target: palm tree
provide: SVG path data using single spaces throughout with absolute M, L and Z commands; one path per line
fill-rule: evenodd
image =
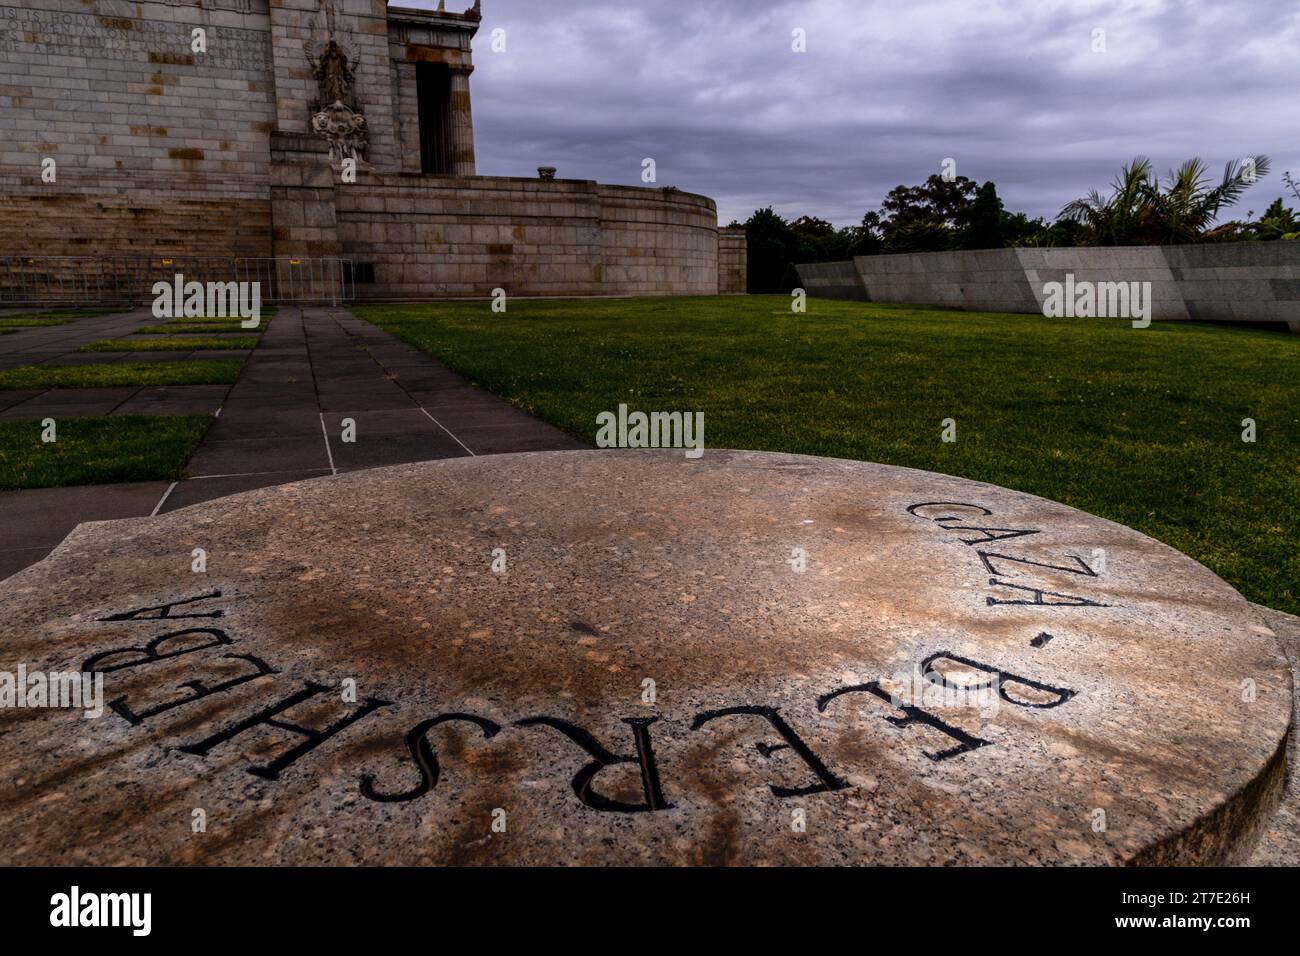
M 1123 167 L 1119 175 L 1111 184 L 1112 195 L 1105 199 L 1097 190 L 1092 190 L 1086 197 L 1073 201 L 1063 208 L 1058 218 L 1072 220 L 1084 227 L 1087 244 L 1110 246 L 1130 244 L 1136 242 L 1149 217 L 1153 180 L 1150 160 L 1138 156 L 1128 165 Z
M 1151 198 L 1154 213 L 1163 233 L 1163 241 L 1172 244 L 1197 242 L 1212 225 L 1222 208 L 1234 204 L 1257 179 L 1268 174 L 1271 165 L 1268 157 L 1262 156 L 1226 163 L 1222 180 L 1211 188 L 1207 165 L 1198 158 L 1189 159 L 1176 170 L 1172 170 L 1162 192 L 1158 188 Z
M 1270 160 L 1263 155 L 1226 163 L 1223 179 L 1212 187 L 1207 175 L 1208 167 L 1200 158 L 1192 158 L 1170 173 L 1163 184 L 1152 174 L 1150 161 L 1140 156 L 1123 169 L 1112 185 L 1112 195 L 1106 199 L 1096 191 L 1063 207 L 1060 217 L 1080 223 L 1084 228 L 1087 243 L 1095 245 L 1189 243 L 1201 240 L 1222 209 L 1235 203 L 1250 185 L 1270 171 Z

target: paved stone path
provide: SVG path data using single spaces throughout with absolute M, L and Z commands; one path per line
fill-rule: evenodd
M 51 362 L 70 365 L 72 361 L 93 362 L 95 353 L 82 353 L 74 359 L 72 357 L 80 346 L 104 339 L 120 338 L 157 321 L 149 308 L 140 308 L 133 311 L 75 319 L 63 325 L 22 329 L 0 336 L 0 369 L 16 368 L 24 365 Z M 38 312 L 43 310 L 32 308 L 29 312 Z M 120 357 L 120 353 L 103 353 Z
M 0 492 L 0 580 L 42 559 L 79 523 L 149 515 L 169 486 L 168 481 L 147 482 Z
M 493 395 L 477 388 L 423 353 L 342 309 L 283 309 L 263 337 L 226 400 L 219 416 L 187 466 L 192 480 L 177 485 L 160 510 L 165 511 L 268 485 L 386 465 L 492 453 L 580 448 L 584 445 Z M 343 441 L 344 420 L 355 422 L 355 442 Z
M 47 417 L 58 419 L 75 417 L 129 415 L 216 414 L 231 389 L 231 385 L 190 385 L 186 386 L 80 388 L 41 390 L 0 390 L 0 420 L 35 419 Z
M 4 402 L 17 396 L 0 392 L 0 419 L 97 414 L 163 414 L 211 410 L 219 415 L 187 465 L 191 480 L 0 493 L 0 578 L 40 560 L 80 522 L 164 513 L 204 501 L 257 488 L 384 465 L 485 454 L 583 448 L 583 444 L 466 381 L 425 354 L 342 309 L 282 308 L 251 354 L 235 386 L 58 390 L 44 395 L 32 391 L 5 407 Z M 102 337 L 126 334 L 121 325 L 98 329 L 57 347 L 70 349 Z M 343 419 L 355 422 L 355 442 L 343 442 Z M 145 311 L 134 324 L 134 328 L 153 320 Z M 83 358 L 116 353 L 80 353 Z M 54 345 L 42 349 L 53 358 Z
M 65 325 L 24 329 L 0 337 L 0 370 L 31 364 L 83 365 L 98 364 L 172 362 L 193 360 L 246 359 L 250 352 L 244 349 L 99 352 L 77 352 L 81 346 L 105 339 L 126 337 L 138 329 L 159 322 L 147 308 L 117 314 L 75 319 Z M 0 390 L 0 420 L 143 414 L 148 415 L 217 413 L 230 389 L 229 385 L 200 385 L 192 386 L 87 388 L 40 390 Z M 177 333 L 173 338 L 237 336 L 242 333 Z

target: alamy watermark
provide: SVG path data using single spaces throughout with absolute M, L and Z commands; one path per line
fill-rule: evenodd
M 15 708 L 34 708 L 81 709 L 86 719 L 97 718 L 103 714 L 103 673 L 28 671 L 26 664 L 19 664 L 16 673 L 0 671 L 0 709 Z
M 627 404 L 619 404 L 617 413 L 604 410 L 596 416 L 597 432 L 596 443 L 598 448 L 683 448 L 687 459 L 698 459 L 704 454 L 704 414 L 700 412 L 629 412 Z
M 241 327 L 248 329 L 258 328 L 261 320 L 261 291 L 259 282 L 186 282 L 183 275 L 177 273 L 172 284 L 162 280 L 154 284 L 151 291 L 155 298 L 152 309 L 155 319 L 200 318 L 241 318 Z
M 96 927 L 119 927 L 131 929 L 133 937 L 150 936 L 152 893 L 105 893 L 83 892 L 74 884 L 68 893 L 56 893 L 51 898 L 50 926 L 58 928 Z
M 1043 285 L 1043 314 L 1050 318 L 1121 318 L 1130 319 L 1134 328 L 1146 328 L 1151 324 L 1152 304 L 1152 282 L 1109 282 L 1076 281 L 1074 273 L 1067 273 L 1064 283 L 1048 282 Z
M 981 717 L 990 718 L 998 713 L 1000 705 L 1001 677 L 995 674 L 974 684 L 976 676 L 973 672 L 961 671 L 942 676 L 915 668 L 897 672 L 883 684 L 895 707 L 911 706 L 930 711 L 966 709 L 977 711 Z M 967 683 L 952 683 L 954 677 Z

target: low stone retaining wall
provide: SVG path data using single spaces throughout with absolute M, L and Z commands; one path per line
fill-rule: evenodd
M 803 287 L 809 295 L 825 298 L 848 300 L 869 301 L 869 296 L 853 261 L 801 265 L 797 267 Z
M 719 234 L 715 204 L 711 199 L 679 191 L 602 185 L 590 181 L 481 177 L 442 177 L 399 175 L 372 175 L 363 188 L 334 188 L 340 254 L 359 264 L 374 264 L 374 285 L 356 288 L 360 298 L 487 297 L 496 287 L 521 296 L 654 295 L 711 295 L 719 293 Z
M 859 257 L 850 262 L 797 265 L 803 286 L 812 296 L 952 307 L 972 311 L 1041 312 L 1049 283 L 1065 284 L 1070 274 L 1076 283 L 1150 282 L 1152 319 L 1290 323 L 1293 331 L 1300 331 L 1300 242 L 1261 242 L 1185 246 L 985 250 Z

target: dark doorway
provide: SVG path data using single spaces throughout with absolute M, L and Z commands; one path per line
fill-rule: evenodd
M 451 85 L 449 69 L 443 64 L 417 64 L 417 89 L 422 173 L 430 174 L 451 174 L 453 170 L 453 155 L 451 109 Z

